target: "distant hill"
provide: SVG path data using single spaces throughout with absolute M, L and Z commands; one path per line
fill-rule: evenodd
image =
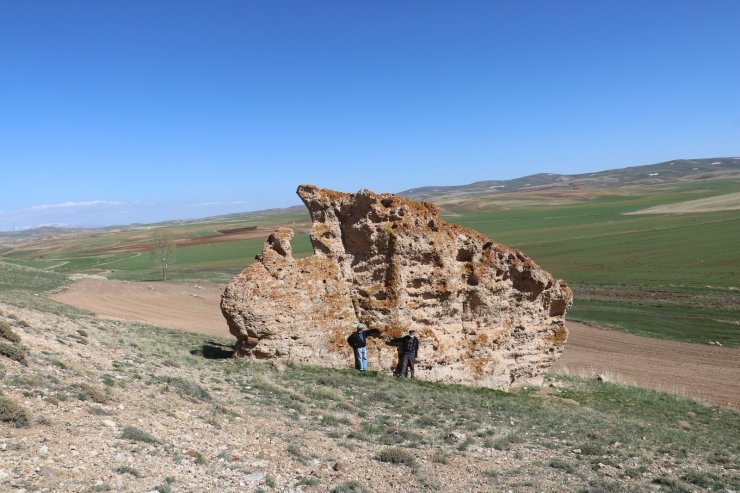
M 630 185 L 669 183 L 686 180 L 698 180 L 730 176 L 740 176 L 740 157 L 726 157 L 722 158 L 680 159 L 656 164 L 615 169 L 591 173 L 568 175 L 542 173 L 509 180 L 487 180 L 459 186 L 426 186 L 403 191 L 398 194 L 412 199 L 436 202 L 463 200 L 491 194 L 554 189 L 600 188 Z M 0 246 L 10 247 L 14 244 L 32 242 L 36 240 L 75 235 L 82 233 L 92 234 L 99 232 L 183 225 L 200 225 L 208 223 L 243 222 L 271 224 L 279 222 L 304 221 L 309 218 L 303 205 L 280 209 L 271 209 L 198 218 L 164 221 L 151 224 L 136 224 L 87 229 L 81 228 L 41 227 L 14 232 L 0 232 Z
M 498 192 L 510 193 L 525 190 L 534 190 L 552 188 L 600 188 L 636 184 L 657 184 L 688 180 L 699 180 L 732 175 L 740 175 L 740 157 L 726 157 L 724 158 L 682 159 L 663 162 L 656 164 L 629 167 L 584 174 L 568 175 L 542 173 L 509 180 L 487 180 L 459 186 L 427 186 L 404 191 L 399 194 L 415 200 L 435 201 L 444 198 L 466 198 Z

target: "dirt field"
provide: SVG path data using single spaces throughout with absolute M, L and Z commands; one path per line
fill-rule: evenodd
M 570 335 L 565 351 L 553 371 L 591 377 L 596 374 L 603 374 L 613 381 L 658 389 L 733 408 L 740 409 L 740 350 L 651 339 L 569 322 Z M 108 317 L 139 321 L 162 326 L 226 337 L 230 337 L 226 323 L 220 312 L 219 304 L 223 286 L 206 283 L 132 283 L 95 279 L 85 279 L 72 284 L 67 290 L 52 297 L 57 300 Z
M 657 206 L 637 211 L 626 213 L 627 215 L 648 214 L 679 214 L 735 210 L 740 210 L 740 193 L 731 193 L 707 198 Z

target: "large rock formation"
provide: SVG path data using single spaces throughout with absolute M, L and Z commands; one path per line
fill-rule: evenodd
M 443 222 L 436 206 L 428 203 L 417 203 L 398 196 L 362 190 L 353 195 L 309 186 L 300 186 L 297 192 L 310 212 L 313 223 L 311 238 L 314 256 L 294 259 L 291 250 L 292 229 L 279 229 L 268 237 L 258 261 L 239 273 L 223 293 L 221 309 L 236 340 L 238 355 L 256 358 L 279 358 L 332 367 L 351 367 L 352 352 L 345 340 L 358 322 L 379 330 L 379 337 L 369 339 L 368 350 L 371 369 L 390 370 L 395 367 L 397 351 L 387 341 L 415 328 L 421 342 L 416 374 L 425 379 L 472 383 L 499 388 L 539 382 L 561 353 L 567 337 L 563 318 L 573 299 L 566 282 L 554 278 L 519 251 L 501 245 L 472 230 Z

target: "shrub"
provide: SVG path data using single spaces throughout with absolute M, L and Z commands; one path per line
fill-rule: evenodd
M 560 469 L 568 473 L 574 473 L 575 467 L 569 462 L 559 458 L 552 458 L 549 463 L 550 467 L 557 469 Z
M 122 429 L 121 439 L 128 439 L 133 441 L 137 441 L 147 443 L 158 443 L 159 441 L 152 435 L 136 427 L 129 426 Z
M 466 451 L 474 442 L 475 441 L 473 437 L 467 437 L 464 441 L 457 446 L 457 450 L 462 451 Z
M 111 416 L 113 413 L 99 406 L 91 406 L 88 410 L 90 414 L 101 416 Z
M 302 485 L 307 486 L 316 486 L 320 484 L 320 481 L 316 478 L 312 476 L 308 476 L 301 479 L 301 480 L 296 483 L 296 486 Z
M 70 389 L 75 393 L 78 399 L 84 401 L 90 400 L 91 401 L 100 404 L 107 402 L 108 398 L 105 394 L 94 387 L 86 383 L 81 383 L 77 384 L 73 384 Z
M 0 355 L 8 358 L 12 360 L 16 361 L 25 366 L 29 365 L 26 358 L 27 354 L 26 350 L 22 346 L 0 342 Z
M 437 451 L 432 458 L 432 462 L 442 464 L 449 464 L 449 456 L 443 452 L 441 451 Z
M 141 477 L 141 474 L 137 470 L 132 467 L 126 465 L 122 465 L 117 467 L 113 469 L 115 473 L 122 474 L 128 474 L 134 477 L 139 478 Z
M 16 333 L 8 323 L 4 321 L 0 321 L 0 337 L 14 343 L 18 343 L 21 341 L 21 337 Z
M 174 478 L 170 477 L 166 477 L 163 484 L 159 485 L 154 488 L 158 493 L 172 493 L 172 489 L 171 485 L 174 481 Z
M 0 396 L 0 421 L 13 423 L 17 427 L 24 427 L 29 425 L 29 416 L 27 411 L 20 405 L 6 396 Z
M 412 454 L 401 448 L 393 447 L 389 447 L 380 451 L 375 458 L 380 461 L 396 464 L 403 464 L 412 467 L 415 465 L 415 460 Z
M 349 482 L 342 483 L 336 486 L 330 490 L 330 493 L 371 493 L 366 488 L 356 481 L 347 481 Z

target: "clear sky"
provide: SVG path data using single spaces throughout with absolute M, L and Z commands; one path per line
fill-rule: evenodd
M 93 226 L 200 216 L 299 204 L 294 188 L 304 182 L 351 192 L 365 187 L 380 192 L 395 192 L 419 186 L 463 184 L 479 180 L 512 178 L 539 172 L 576 173 L 684 158 L 740 155 L 740 0 L 648 0 L 322 1 L 0 0 L 0 230 L 50 224 Z

